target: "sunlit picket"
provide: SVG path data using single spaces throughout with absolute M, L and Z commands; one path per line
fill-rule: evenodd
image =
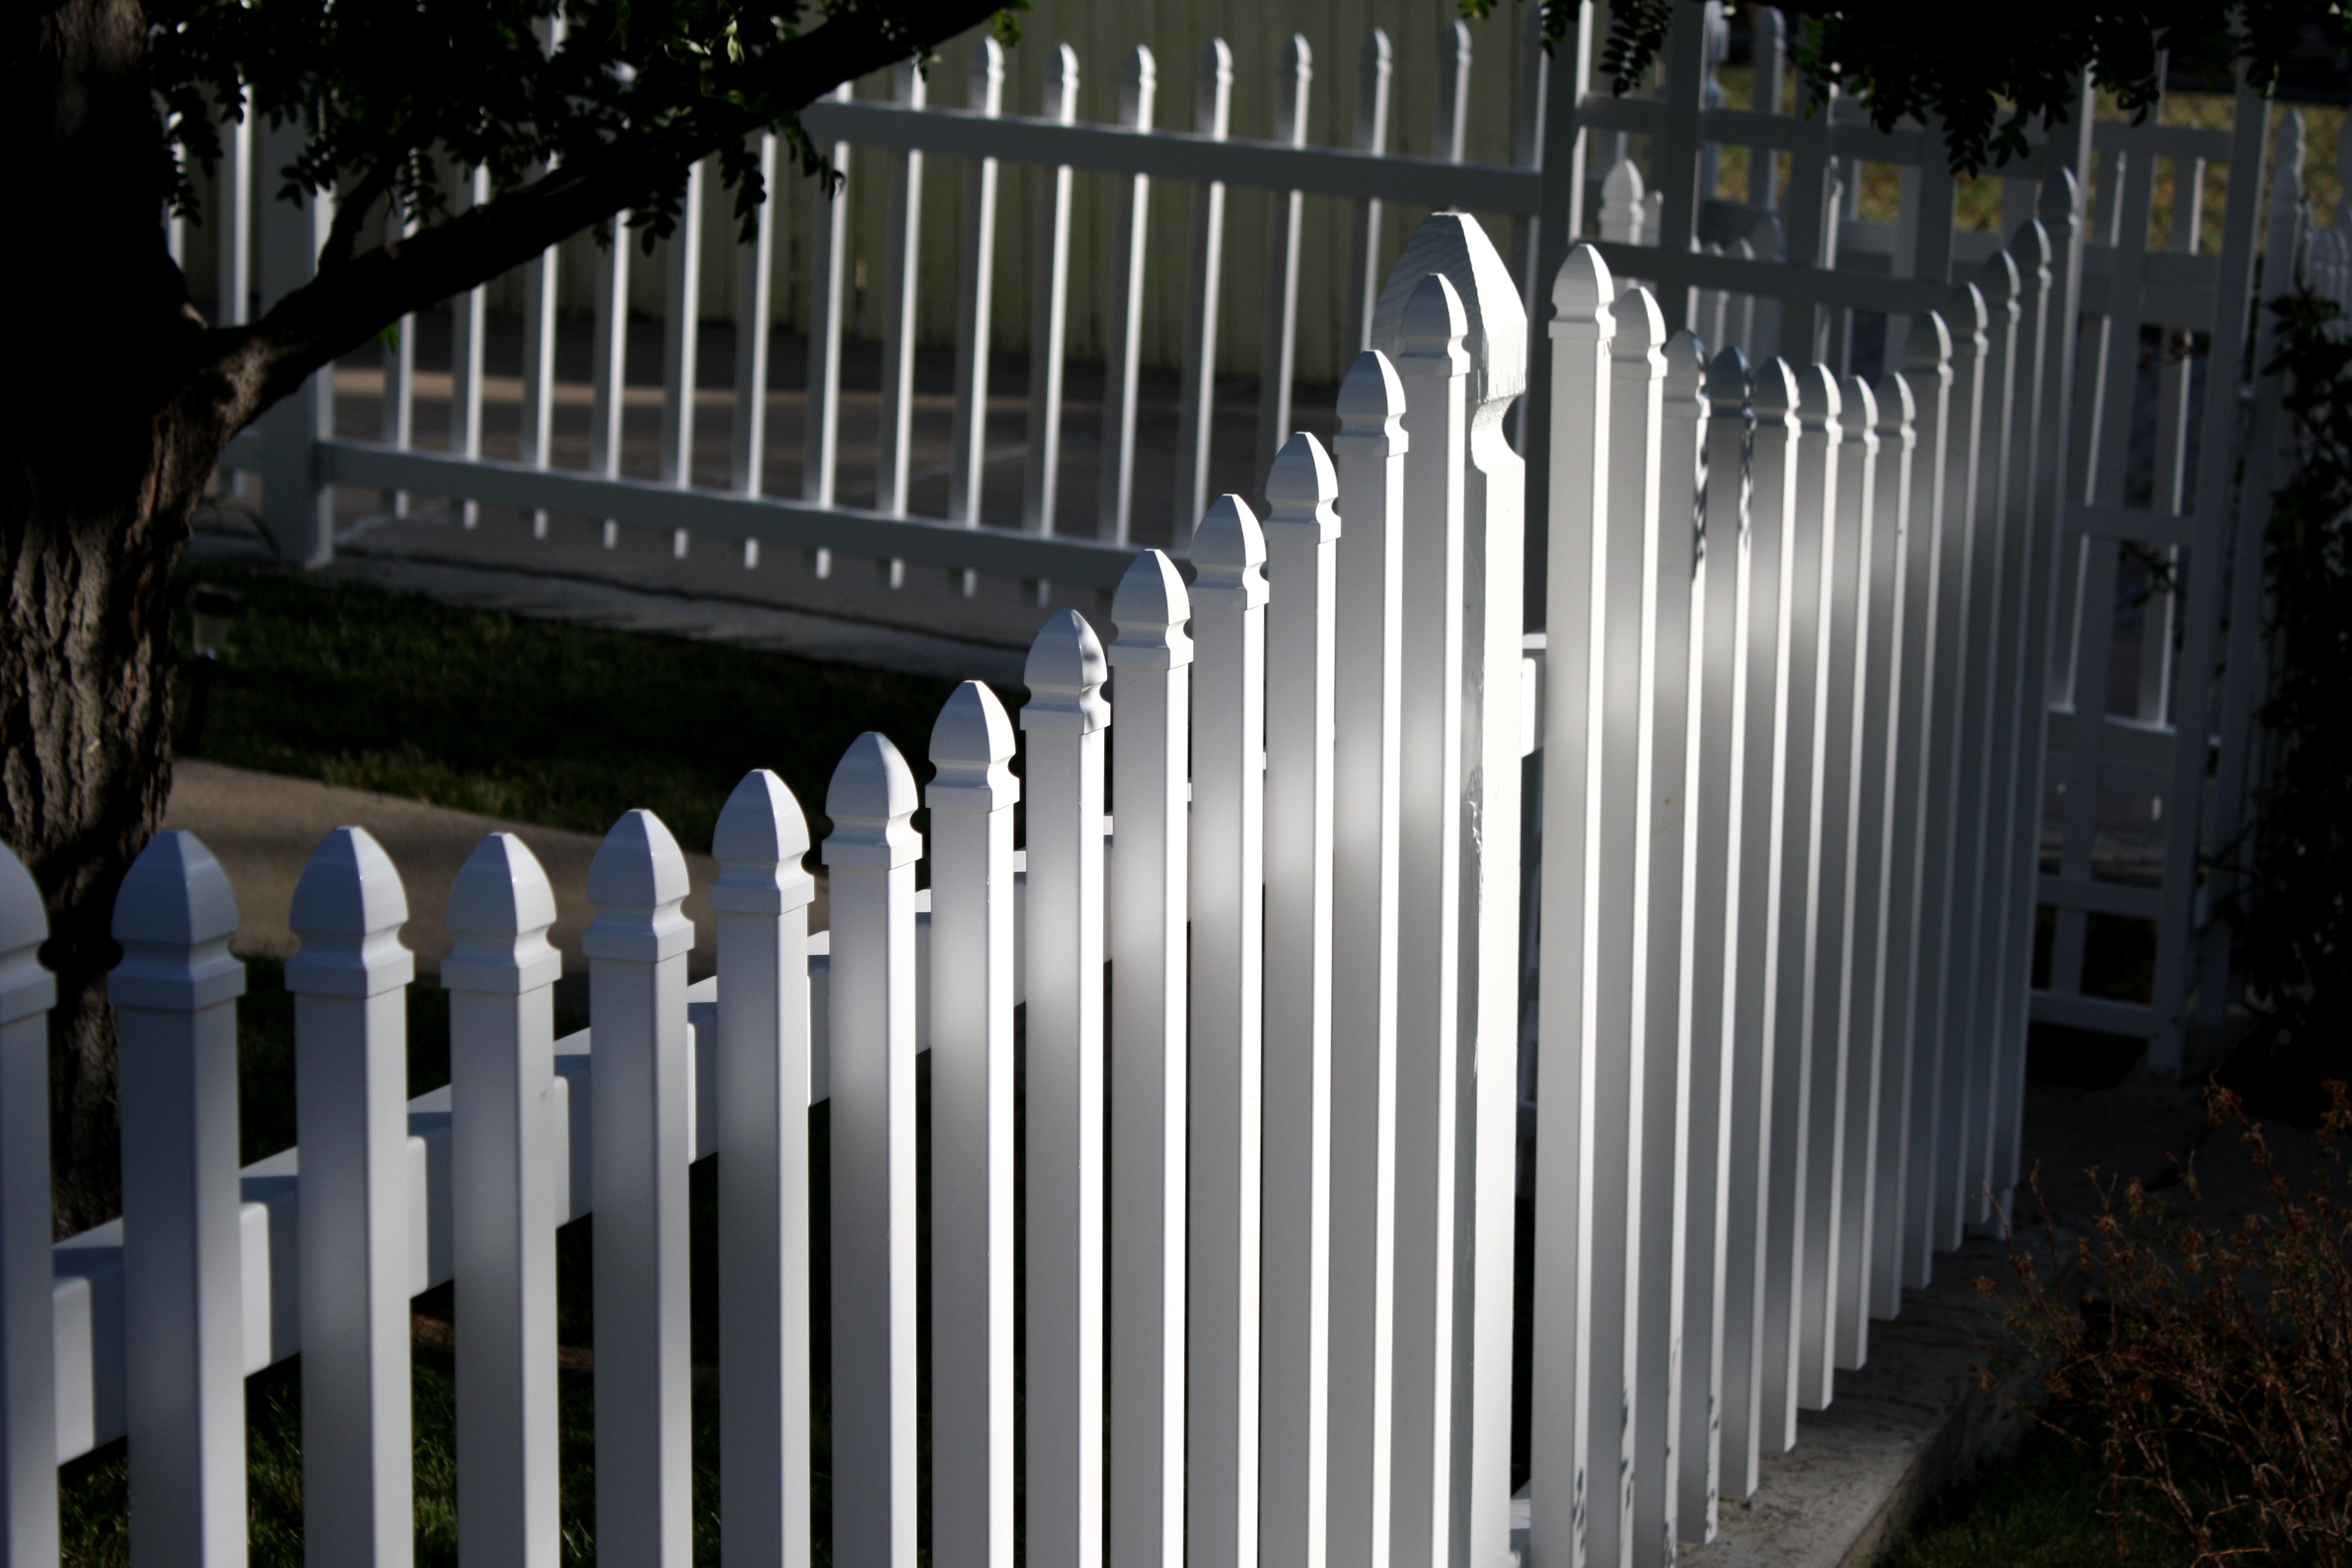
M 592 1028 L 559 1041 L 547 875 L 518 838 L 484 839 L 457 878 L 449 992 L 452 1080 L 404 1110 L 401 870 L 364 831 L 320 847 L 294 897 L 299 1146 L 238 1172 L 235 892 L 185 833 L 158 837 L 115 905 L 125 1217 L 51 1247 L 38 890 L 0 849 L 0 1542 L 8 1562 L 55 1562 L 58 1467 L 128 1436 L 130 1532 L 142 1562 L 242 1563 L 247 1523 L 242 1377 L 299 1353 L 311 1550 L 361 1563 L 407 1560 L 412 1490 L 407 1300 L 453 1279 L 460 1555 L 551 1567 L 561 1557 L 555 1230 L 595 1215 L 595 1542 L 614 1561 L 681 1568 L 691 1560 L 690 1165 L 715 1154 L 722 1558 L 731 1568 L 1655 1568 L 1711 1537 L 1873 1344 L 2019 1182 L 2028 1024 L 2105 1021 L 2178 1068 L 2186 982 L 2147 1005 L 2082 995 L 2082 920 L 2146 913 L 2179 975 L 2212 962 L 2190 913 L 2200 834 L 2248 810 L 2245 537 L 2228 531 L 2239 362 L 2250 325 L 2257 203 L 2228 209 L 2220 255 L 2148 248 L 2150 180 L 2133 133 L 2087 118 L 2006 178 L 2004 234 L 1951 232 L 1949 202 L 1894 270 L 1837 270 L 1839 171 L 1895 144 L 1833 104 L 1820 119 L 1697 107 L 1676 143 L 1710 171 L 1720 142 L 1787 151 L 1782 206 L 1699 200 L 1622 156 L 1595 162 L 1577 226 L 1516 235 L 1507 262 L 1475 217 L 1433 216 L 1383 281 L 1370 214 L 1381 200 L 1540 210 L 1535 166 L 1448 169 L 1384 153 L 1388 40 L 1367 46 L 1351 150 L 1306 146 L 1303 41 L 1285 56 L 1282 145 L 1230 136 L 1231 52 L 1221 42 L 1195 88 L 1194 128 L 1153 132 L 1158 63 L 1139 47 L 1118 73 L 1118 125 L 1079 121 L 1066 47 L 1045 114 L 1012 113 L 993 42 L 976 54 L 968 109 L 926 109 L 910 68 L 888 101 L 832 97 L 807 125 L 887 189 L 877 501 L 838 508 L 846 217 L 821 205 L 811 277 L 809 462 L 793 501 L 764 498 L 764 370 L 738 380 L 732 491 L 693 484 L 692 335 L 672 333 L 659 484 L 617 468 L 629 247 L 600 278 L 590 473 L 551 468 L 552 255 L 534 264 L 520 461 L 306 438 L 319 479 L 1021 582 L 1041 617 L 1025 701 L 967 681 L 928 742 L 929 774 L 877 732 L 833 772 L 814 847 L 810 805 L 764 770 L 747 774 L 717 818 L 717 975 L 688 984 L 688 863 L 668 828 L 633 810 L 606 837 L 587 881 Z M 1262 512 L 1243 495 L 1208 496 L 1226 185 L 1271 193 L 1269 358 L 1296 335 L 1300 193 L 1346 198 L 1352 324 L 1329 441 L 1291 429 L 1287 388 L 1261 390 Z M 982 516 L 995 160 L 1051 170 L 1019 527 Z M 1115 175 L 1119 226 L 1100 492 L 1056 501 L 1073 169 Z M 950 515 L 910 514 L 916 289 L 927 156 L 963 184 Z M 1186 232 L 1179 513 L 1168 552 L 1131 543 L 1146 242 Z M 2073 694 L 2105 692 L 2129 541 L 2176 552 L 2192 584 L 2134 719 Z M 2302 212 L 2299 128 L 2282 132 L 2264 289 L 2352 291 L 2344 221 Z M 2135 358 L 2143 325 L 2201 333 L 2206 368 L 2152 374 L 2172 479 L 2149 506 L 2126 505 Z M 2093 875 L 2101 792 L 2165 799 L 2161 862 L 2146 886 Z M 1567 95 L 1583 132 L 1656 139 L 1705 50 L 1678 37 L 1666 101 Z M 2271 143 L 2248 92 L 2231 134 L 2173 129 L 2180 147 L 2260 174 Z M 2275 384 L 2257 392 L 2248 467 L 2279 458 Z M 2095 268 L 2083 198 L 2094 143 L 2109 154 Z M 1527 1512 L 1515 1529 L 1515 1401 L 1526 1407 Z M 1907 201 L 1951 187 L 1912 142 Z M 744 242 L 764 317 L 768 226 Z M 1062 539 L 1058 518 L 1092 508 L 1099 535 Z

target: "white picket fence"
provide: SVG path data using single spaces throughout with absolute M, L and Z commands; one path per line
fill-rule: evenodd
M 41 904 L 14 858 L 0 855 L 0 1360 L 7 1562 L 55 1561 L 55 1466 L 127 1433 L 133 1550 L 156 1565 L 244 1561 L 243 1376 L 302 1350 L 306 1531 L 320 1562 L 404 1563 L 412 1530 L 407 1297 L 455 1279 L 461 1557 L 487 1564 L 558 1560 L 554 1227 L 595 1213 L 596 1539 L 614 1563 L 684 1565 L 690 1547 L 688 1165 L 718 1152 L 722 1541 L 730 1565 L 811 1563 L 807 1107 L 830 1107 L 832 1562 L 906 1568 L 918 1550 L 916 1159 L 927 1130 L 931 1167 L 931 1550 L 941 1563 L 1012 1563 L 1018 1435 L 1026 1561 L 1504 1565 L 1669 1562 L 1867 1359 L 1869 1331 L 2018 1181 L 2039 741 L 2032 669 L 2055 605 L 2074 209 L 2063 177 L 1998 312 L 1973 283 L 1908 322 L 1903 367 L 1875 383 L 1706 346 L 1579 246 L 1551 286 L 1543 639 L 1522 637 L 1526 482 L 1503 424 L 1527 385 L 1528 322 L 1500 255 L 1469 217 L 1431 217 L 1381 296 L 1329 447 L 1293 435 L 1267 472 L 1265 519 L 1232 495 L 1205 508 L 1184 574 L 1159 551 L 1129 558 L 1108 644 L 1066 609 L 1037 636 L 1018 723 L 976 682 L 951 696 L 930 738 L 930 785 L 878 734 L 850 747 L 825 797 L 831 930 L 810 935 L 803 811 L 772 773 L 749 774 L 718 824 L 718 976 L 688 986 L 685 861 L 650 814 L 616 823 L 589 874 L 592 1029 L 552 1038 L 552 894 L 519 841 L 486 838 L 451 894 L 452 1085 L 403 1106 L 406 903 L 397 870 L 362 830 L 331 835 L 295 895 L 299 1148 L 236 1170 L 235 896 L 200 842 L 167 832 L 138 860 L 118 900 L 125 1218 L 49 1247 Z M 1512 1339 L 1525 1299 L 1534 1379 L 1528 1534 L 1512 1528 Z M 1536 973 L 1533 1144 L 1520 1147 L 1522 965 Z M 1515 1200 L 1533 1202 L 1532 1275 L 1515 1297 Z M 1522 844 L 1521 776 L 1537 757 L 1542 849 Z M 916 1059 L 932 1055 L 929 1130 L 917 1121 Z M 1524 946 L 1522 867 L 1539 912 Z

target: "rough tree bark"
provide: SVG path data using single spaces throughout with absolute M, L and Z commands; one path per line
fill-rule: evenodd
M 41 956 L 59 978 L 50 1040 L 56 1225 L 63 1236 L 120 1212 L 114 1028 L 104 977 L 120 954 L 109 934 L 114 893 L 130 864 L 158 829 L 171 784 L 172 579 L 208 476 L 229 438 L 311 374 L 406 313 L 492 278 L 622 208 L 647 183 L 684 170 L 675 147 L 658 155 L 626 141 L 407 241 L 340 260 L 249 328 L 215 329 L 194 310 L 161 230 L 169 162 L 145 68 L 148 20 L 139 0 L 58 0 L 13 9 L 0 26 L 0 86 L 18 160 L 13 229 L 18 267 L 0 437 L 0 831 L 43 888 L 53 933 Z M 875 14 L 849 11 L 781 51 L 782 85 L 795 104 L 950 37 L 989 16 L 1002 0 L 936 0 Z

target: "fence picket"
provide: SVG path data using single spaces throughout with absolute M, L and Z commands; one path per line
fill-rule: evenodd
M 840 374 L 850 247 L 846 180 L 850 174 L 850 143 L 835 142 L 824 148 L 828 164 L 840 183 L 818 182 L 808 267 L 808 360 L 803 431 L 803 498 L 817 505 L 832 507 L 835 501 L 840 423 Z M 816 577 L 829 576 L 829 554 L 821 552 L 810 562 Z M 844 82 L 825 97 L 846 103 L 853 98 L 853 83 Z
M 1024 934 L 1026 1212 L 1025 1552 L 1037 1568 L 1097 1568 L 1102 1557 L 1103 1483 L 1103 836 L 1104 735 L 1112 715 L 1100 692 L 1108 667 L 1094 632 L 1074 610 L 1050 617 L 1032 645 L 1025 673 L 1031 694 L 1019 721 L 1028 737 L 1024 774 L 1030 825 Z
M 457 296 L 453 305 L 451 451 L 470 460 L 481 457 L 488 306 L 488 286 L 479 285 Z M 478 165 L 461 176 L 455 207 L 461 212 L 486 205 L 491 197 L 490 174 L 487 165 Z M 478 504 L 467 499 L 457 504 L 462 527 L 472 528 L 478 526 Z
M 716 1143 L 723 1154 L 718 1172 L 719 1356 L 728 1382 L 719 1410 L 720 1482 L 727 1513 L 720 1551 L 729 1568 L 766 1568 L 806 1562 L 811 1549 L 809 1094 L 811 1018 L 807 963 L 808 910 L 815 886 L 803 864 L 810 845 L 804 815 L 788 787 L 772 772 L 753 769 L 732 790 L 715 826 L 712 849 L 720 869 L 709 892 L 726 994 L 715 1025 Z
M 832 1162 L 833 1397 L 832 1490 L 835 1558 L 847 1568 L 912 1568 L 917 1553 L 917 1299 L 915 871 L 922 843 L 908 821 L 919 802 L 911 771 L 887 738 L 869 731 L 853 742 L 834 772 L 825 803 L 834 828 L 824 842 L 832 928 L 827 1044 Z
M 54 1347 L 47 1016 L 56 1000 L 55 981 L 37 956 L 49 929 L 38 887 L 13 851 L 0 844 L 0 1556 L 14 1564 L 55 1563 L 58 1549 L 57 1377 L 52 1366 Z
M 236 999 L 245 993 L 245 966 L 227 951 L 239 921 L 236 900 L 218 862 L 193 833 L 169 829 L 153 838 L 125 876 L 115 901 L 111 933 L 124 954 L 108 979 L 118 1026 L 122 1163 L 122 1317 L 125 1422 L 135 1454 L 129 1469 L 129 1529 L 143 1561 L 165 1568 L 239 1568 L 247 1560 L 246 1436 L 239 1216 Z
M 752 164 L 770 196 L 753 215 L 751 233 L 734 247 L 736 321 L 730 487 L 748 498 L 764 495 L 773 268 L 778 199 L 776 137 L 763 131 L 753 141 Z M 749 568 L 759 563 L 758 541 L 744 541 L 743 563 Z
M 1303 192 L 1269 192 L 1261 355 L 1259 413 L 1255 453 L 1260 472 L 1271 466 L 1290 433 L 1291 384 L 1295 372 L 1301 241 L 1306 205 Z M 1308 103 L 1313 75 L 1312 51 L 1304 35 L 1294 33 L 1283 47 L 1274 139 L 1282 144 L 1300 148 L 1307 146 Z
M 890 516 L 906 516 L 910 469 L 917 327 L 916 316 L 925 154 L 918 149 L 902 153 L 888 195 L 887 236 L 883 260 L 883 343 L 876 491 L 876 509 Z M 894 68 L 893 100 L 914 110 L 927 103 L 928 79 L 912 60 Z M 892 560 L 884 568 L 886 581 L 894 588 L 903 582 L 903 564 Z
M 1349 251 L 1344 332 L 1348 346 L 1359 353 L 1371 348 L 1374 310 L 1382 291 L 1382 272 L 1384 204 L 1374 197 L 1356 201 L 1349 227 Z M 1393 68 L 1393 47 L 1384 28 L 1370 27 L 1360 50 L 1351 148 L 1360 153 L 1378 154 L 1386 153 Z
M 285 966 L 285 988 L 296 997 L 297 1129 L 304 1156 L 298 1226 L 303 1409 L 302 1456 L 305 1549 L 325 1561 L 390 1567 L 414 1560 L 409 1298 L 412 1290 L 406 1099 L 406 988 L 415 973 L 415 957 L 398 940 L 409 911 L 399 875 L 379 844 L 362 827 L 331 832 L 308 862 L 295 889 L 289 922 L 301 945 Z
M 471 1200 L 451 1205 L 455 1305 L 464 1327 L 456 1348 L 457 1467 L 466 1502 L 458 1516 L 461 1563 L 554 1568 L 561 1559 L 555 1226 L 567 1206 L 551 1174 L 562 1130 L 554 1121 L 552 990 L 562 959 L 546 938 L 557 914 L 553 892 L 539 862 L 519 837 L 500 831 L 485 836 L 453 882 L 446 921 L 457 945 L 440 966 L 440 982 L 451 997 L 451 1182 Z
M 1337 397 L 1340 428 L 1331 447 L 1343 531 L 1336 548 L 1332 793 L 1331 1163 L 1328 1559 L 1385 1564 L 1388 1537 L 1392 1386 L 1399 868 L 1404 430 L 1404 387 L 1386 354 L 1369 349 L 1359 354 Z
M 1265 939 L 1263 1354 L 1258 1424 L 1264 1458 L 1258 1558 L 1288 1568 L 1319 1568 L 1326 1560 L 1330 1221 L 1335 682 L 1339 487 L 1334 464 L 1314 436 L 1298 432 L 1286 443 L 1265 483 L 1271 509 L 1264 529 L 1270 606 L 1265 616 Z
M 1106 317 L 1107 359 L 1101 439 L 1103 453 L 1097 526 L 1097 536 L 1124 542 L 1129 538 L 1133 498 L 1138 387 L 1141 356 L 1150 178 L 1139 173 L 1118 186 Z M 1138 44 L 1129 57 L 1121 79 L 1118 124 L 1138 132 L 1152 128 L 1156 92 L 1156 60 L 1149 47 Z
M 1112 611 L 1119 631 L 1107 656 L 1115 677 L 1123 733 L 1112 767 L 1118 849 L 1109 868 L 1110 954 L 1113 968 L 1110 1209 L 1113 1244 L 1109 1274 L 1110 1555 L 1114 1561 L 1175 1568 L 1184 1556 L 1188 1061 L 1189 757 L 1192 642 L 1184 628 L 1192 610 L 1181 575 L 1169 557 L 1157 550 L 1139 552 L 1118 588 Z
M 1179 398 L 1172 552 L 1188 555 L 1194 520 L 1202 518 L 1209 506 L 1209 462 L 1213 432 L 1213 399 L 1224 234 L 1225 184 L 1209 180 L 1197 186 L 1193 209 Z M 1220 142 L 1229 135 L 1233 70 L 1232 50 L 1221 37 L 1205 45 L 1200 63 L 1193 132 L 1197 135 Z
M 663 406 L 660 478 L 676 488 L 691 488 L 700 309 L 701 236 L 706 182 L 706 160 L 689 164 L 681 195 L 677 224 L 666 244 Z M 684 559 L 688 550 L 688 531 L 679 529 L 672 531 L 672 558 Z
M 625 410 L 626 344 L 629 319 L 629 279 L 634 237 L 629 225 L 630 212 L 616 212 L 609 222 L 609 242 L 595 257 L 589 470 L 606 479 L 621 474 Z M 608 550 L 618 545 L 618 523 L 608 518 L 602 524 L 602 542 Z
M 666 826 L 648 811 L 625 813 L 602 842 L 588 875 L 588 894 L 597 914 L 581 940 L 591 970 L 591 1012 L 595 1068 L 591 1080 L 593 1162 L 595 1348 L 596 1521 L 599 1554 L 625 1563 L 685 1568 L 691 1552 L 691 1455 L 688 1202 L 689 1057 L 685 988 L 692 927 L 678 910 L 688 888 L 684 858 Z M 845 1411 L 835 1418 L 837 1433 L 851 1421 Z
M 982 156 L 971 160 L 966 172 L 958 286 L 956 368 L 950 468 L 949 520 L 972 527 L 981 523 L 986 461 L 990 351 L 994 289 L 994 249 L 1000 177 L 998 159 Z M 1004 64 L 1003 46 L 993 37 L 982 36 L 973 52 L 969 74 L 967 111 L 979 117 L 994 118 L 1002 112 Z M 976 594 L 977 574 L 970 571 L 950 572 L 950 584 L 966 598 Z
M 394 325 L 392 337 L 383 349 L 383 383 L 379 413 L 379 437 L 384 444 L 405 451 L 413 446 L 416 337 L 416 319 L 413 311 L 399 318 Z M 383 242 L 395 246 L 417 232 L 417 217 L 396 191 L 388 196 L 382 222 Z M 410 498 L 405 491 L 387 491 L 383 498 L 383 509 L 393 517 L 406 517 L 410 509 Z
M 1064 163 L 1045 171 L 1039 213 L 1031 305 L 1030 381 L 1023 526 L 1048 535 L 1057 531 L 1073 170 Z M 1044 119 L 1065 125 L 1076 123 L 1079 78 L 1078 58 L 1067 44 L 1058 46 L 1045 86 Z

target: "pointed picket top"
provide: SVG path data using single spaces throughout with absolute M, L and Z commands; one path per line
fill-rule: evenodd
M 1644 211 L 1644 183 L 1636 166 L 1628 159 L 1620 159 L 1604 175 L 1600 219 L 1602 237 L 1623 243 L 1640 243 L 1642 221 Z
M 1024 669 L 1024 681 L 1032 695 L 1020 710 L 1020 728 L 1026 731 L 1086 735 L 1108 727 L 1112 711 L 1099 692 L 1108 674 L 1108 663 L 1098 639 L 1089 625 L 1076 611 L 1065 609 L 1048 620 L 1033 641 Z
M 1240 497 L 1227 493 L 1213 502 L 1195 532 L 1192 558 L 1197 573 L 1192 596 L 1195 608 L 1238 612 L 1260 605 L 1266 602 L 1267 587 L 1263 570 L 1266 553 L 1264 533 L 1256 517 Z
M 1873 402 L 1877 416 L 1875 429 L 1883 446 L 1896 442 L 1906 449 L 1916 445 L 1916 402 L 1907 381 L 1899 374 L 1888 373 L 1879 378 L 1874 387 Z
M 1798 376 L 1800 397 L 1798 411 L 1802 428 L 1809 434 L 1822 433 L 1832 443 L 1838 440 L 1843 406 L 1837 374 L 1827 366 L 1816 364 L 1807 366 Z
M 1129 129 L 1147 130 L 1152 126 L 1156 95 L 1156 58 L 1149 46 L 1139 44 L 1129 52 L 1122 72 L 1120 86 L 1119 125 Z
M 1739 348 L 1727 344 L 1706 364 L 1704 393 L 1717 417 L 1749 415 L 1751 378 L 1748 362 Z
M 2023 289 L 2022 272 L 2017 260 L 2008 250 L 1999 250 L 1987 258 L 1977 271 L 1977 281 L 1990 315 L 1996 318 L 2012 312 Z
M 833 773 L 826 797 L 826 811 L 834 826 L 823 847 L 826 866 L 887 870 L 909 864 L 920 856 L 921 838 L 908 820 L 919 803 L 913 773 L 898 748 L 879 731 L 866 731 L 851 742 Z
M 2007 249 L 2019 266 L 2021 279 L 2031 282 L 2035 292 L 2043 291 L 2049 288 L 2053 251 L 2047 229 L 2038 218 L 2029 217 L 2021 222 L 2011 233 Z
M 1401 379 L 1390 357 L 1377 349 L 1360 351 L 1340 385 L 1336 403 L 1340 427 L 1330 447 L 1335 454 L 1381 457 L 1399 456 L 1409 449 L 1409 439 L 1402 422 L 1406 405 Z
M 1193 132 L 1221 139 L 1228 134 L 1234 54 L 1223 37 L 1213 37 L 1203 47 L 1200 60 Z
M 1950 384 L 1953 352 L 1952 335 L 1941 312 L 1925 311 L 1914 315 L 1905 342 L 1905 370 L 1915 374 L 1934 373 L 1947 384 Z
M 1079 85 L 1079 62 L 1076 50 L 1066 42 L 1056 46 L 1050 58 L 1044 79 L 1043 119 L 1064 124 L 1075 123 Z
M 635 808 L 624 814 L 605 836 L 590 867 L 586 892 L 597 916 L 583 935 L 583 951 L 586 956 L 649 963 L 684 953 L 692 945 L 693 929 L 679 910 L 689 886 L 684 857 L 669 829 L 651 812 Z
M 1376 303 L 1370 342 L 1382 349 L 1402 350 L 1410 331 L 1404 318 L 1429 274 L 1442 275 L 1454 289 L 1465 316 L 1464 336 L 1471 379 L 1465 393 L 1474 407 L 1521 395 L 1527 390 L 1528 349 L 1526 306 L 1504 260 L 1477 220 L 1464 212 L 1441 212 L 1425 218 L 1412 236 Z
M 441 962 L 439 979 L 445 990 L 515 994 L 552 984 L 562 973 L 562 955 L 546 938 L 558 914 L 551 884 L 539 860 L 518 836 L 504 831 L 487 834 L 465 861 L 452 887 L 445 922 L 456 941 L 454 951 Z
M 1654 374 L 1663 374 L 1663 348 L 1668 337 L 1662 310 L 1649 290 L 1638 285 L 1625 289 L 1611 309 L 1617 327 L 1612 344 L 1612 357 L 1619 362 L 1648 362 Z
M 968 86 L 968 109 L 992 117 L 1001 112 L 1005 62 L 1004 47 L 996 37 L 983 33 L 971 60 Z
M 238 910 L 227 878 L 212 853 L 192 832 L 167 829 L 148 845 L 124 877 L 115 901 L 110 931 L 124 955 L 109 977 L 109 996 L 117 1005 L 194 1011 L 245 994 L 245 966 L 229 953 L 228 943 L 239 926 Z
M 1877 451 L 1879 418 L 1876 397 L 1870 384 L 1857 375 L 1846 375 L 1837 382 L 1842 426 L 1847 441 L 1860 441 L 1868 452 Z
M 721 867 L 709 894 L 711 909 L 721 912 L 775 915 L 806 905 L 814 898 L 814 883 L 803 863 L 811 845 L 805 814 L 787 784 L 770 769 L 752 769 L 740 779 L 725 804 L 714 829 L 712 854 Z
M 0 1026 L 47 1010 L 56 1002 L 53 974 L 38 962 L 37 952 L 49 934 L 45 908 L 37 884 L 9 847 L 0 843 Z
M 410 914 L 402 880 L 388 854 L 363 827 L 345 826 L 331 830 L 307 862 L 293 896 L 289 923 L 299 942 L 299 951 L 284 966 L 285 989 L 298 994 L 367 997 L 405 985 L 415 978 L 415 957 L 398 937 Z
M 1611 305 L 1618 290 L 1607 264 L 1596 247 L 1580 242 L 1570 251 L 1555 276 L 1550 295 L 1554 314 L 1549 328 L 1553 336 L 1610 336 L 1614 326 Z
M 929 737 L 929 758 L 936 771 L 924 799 L 933 810 L 956 809 L 989 811 L 1011 806 L 1020 798 L 1020 784 L 1008 767 L 1016 745 L 1015 730 L 999 698 L 983 683 L 965 680 L 944 703 Z
M 1673 333 L 1664 346 L 1665 372 L 1664 395 L 1669 404 L 1698 405 L 1706 376 L 1706 344 L 1696 334 L 1685 330 Z
M 1750 400 L 1759 422 L 1785 422 L 1797 408 L 1800 397 L 1795 373 L 1786 360 L 1776 356 L 1757 368 L 1752 379 Z
M 1192 663 L 1193 643 L 1184 628 L 1191 615 L 1190 599 L 1179 570 L 1164 552 L 1155 549 L 1140 552 L 1124 574 L 1114 596 L 1112 614 L 1118 633 L 1108 650 L 1108 663 L 1113 668 L 1173 669 Z
M 1335 541 L 1341 532 L 1341 521 L 1333 506 L 1339 491 L 1335 467 L 1322 445 L 1312 434 L 1295 432 L 1277 455 L 1269 470 L 1265 489 L 1269 510 L 1264 527 L 1266 537 L 1310 543 Z
M 1433 272 L 1423 275 L 1413 287 L 1399 321 L 1396 361 L 1401 375 L 1464 376 L 1469 368 L 1469 357 L 1462 343 L 1467 330 L 1467 316 L 1457 290 L 1443 274 Z

